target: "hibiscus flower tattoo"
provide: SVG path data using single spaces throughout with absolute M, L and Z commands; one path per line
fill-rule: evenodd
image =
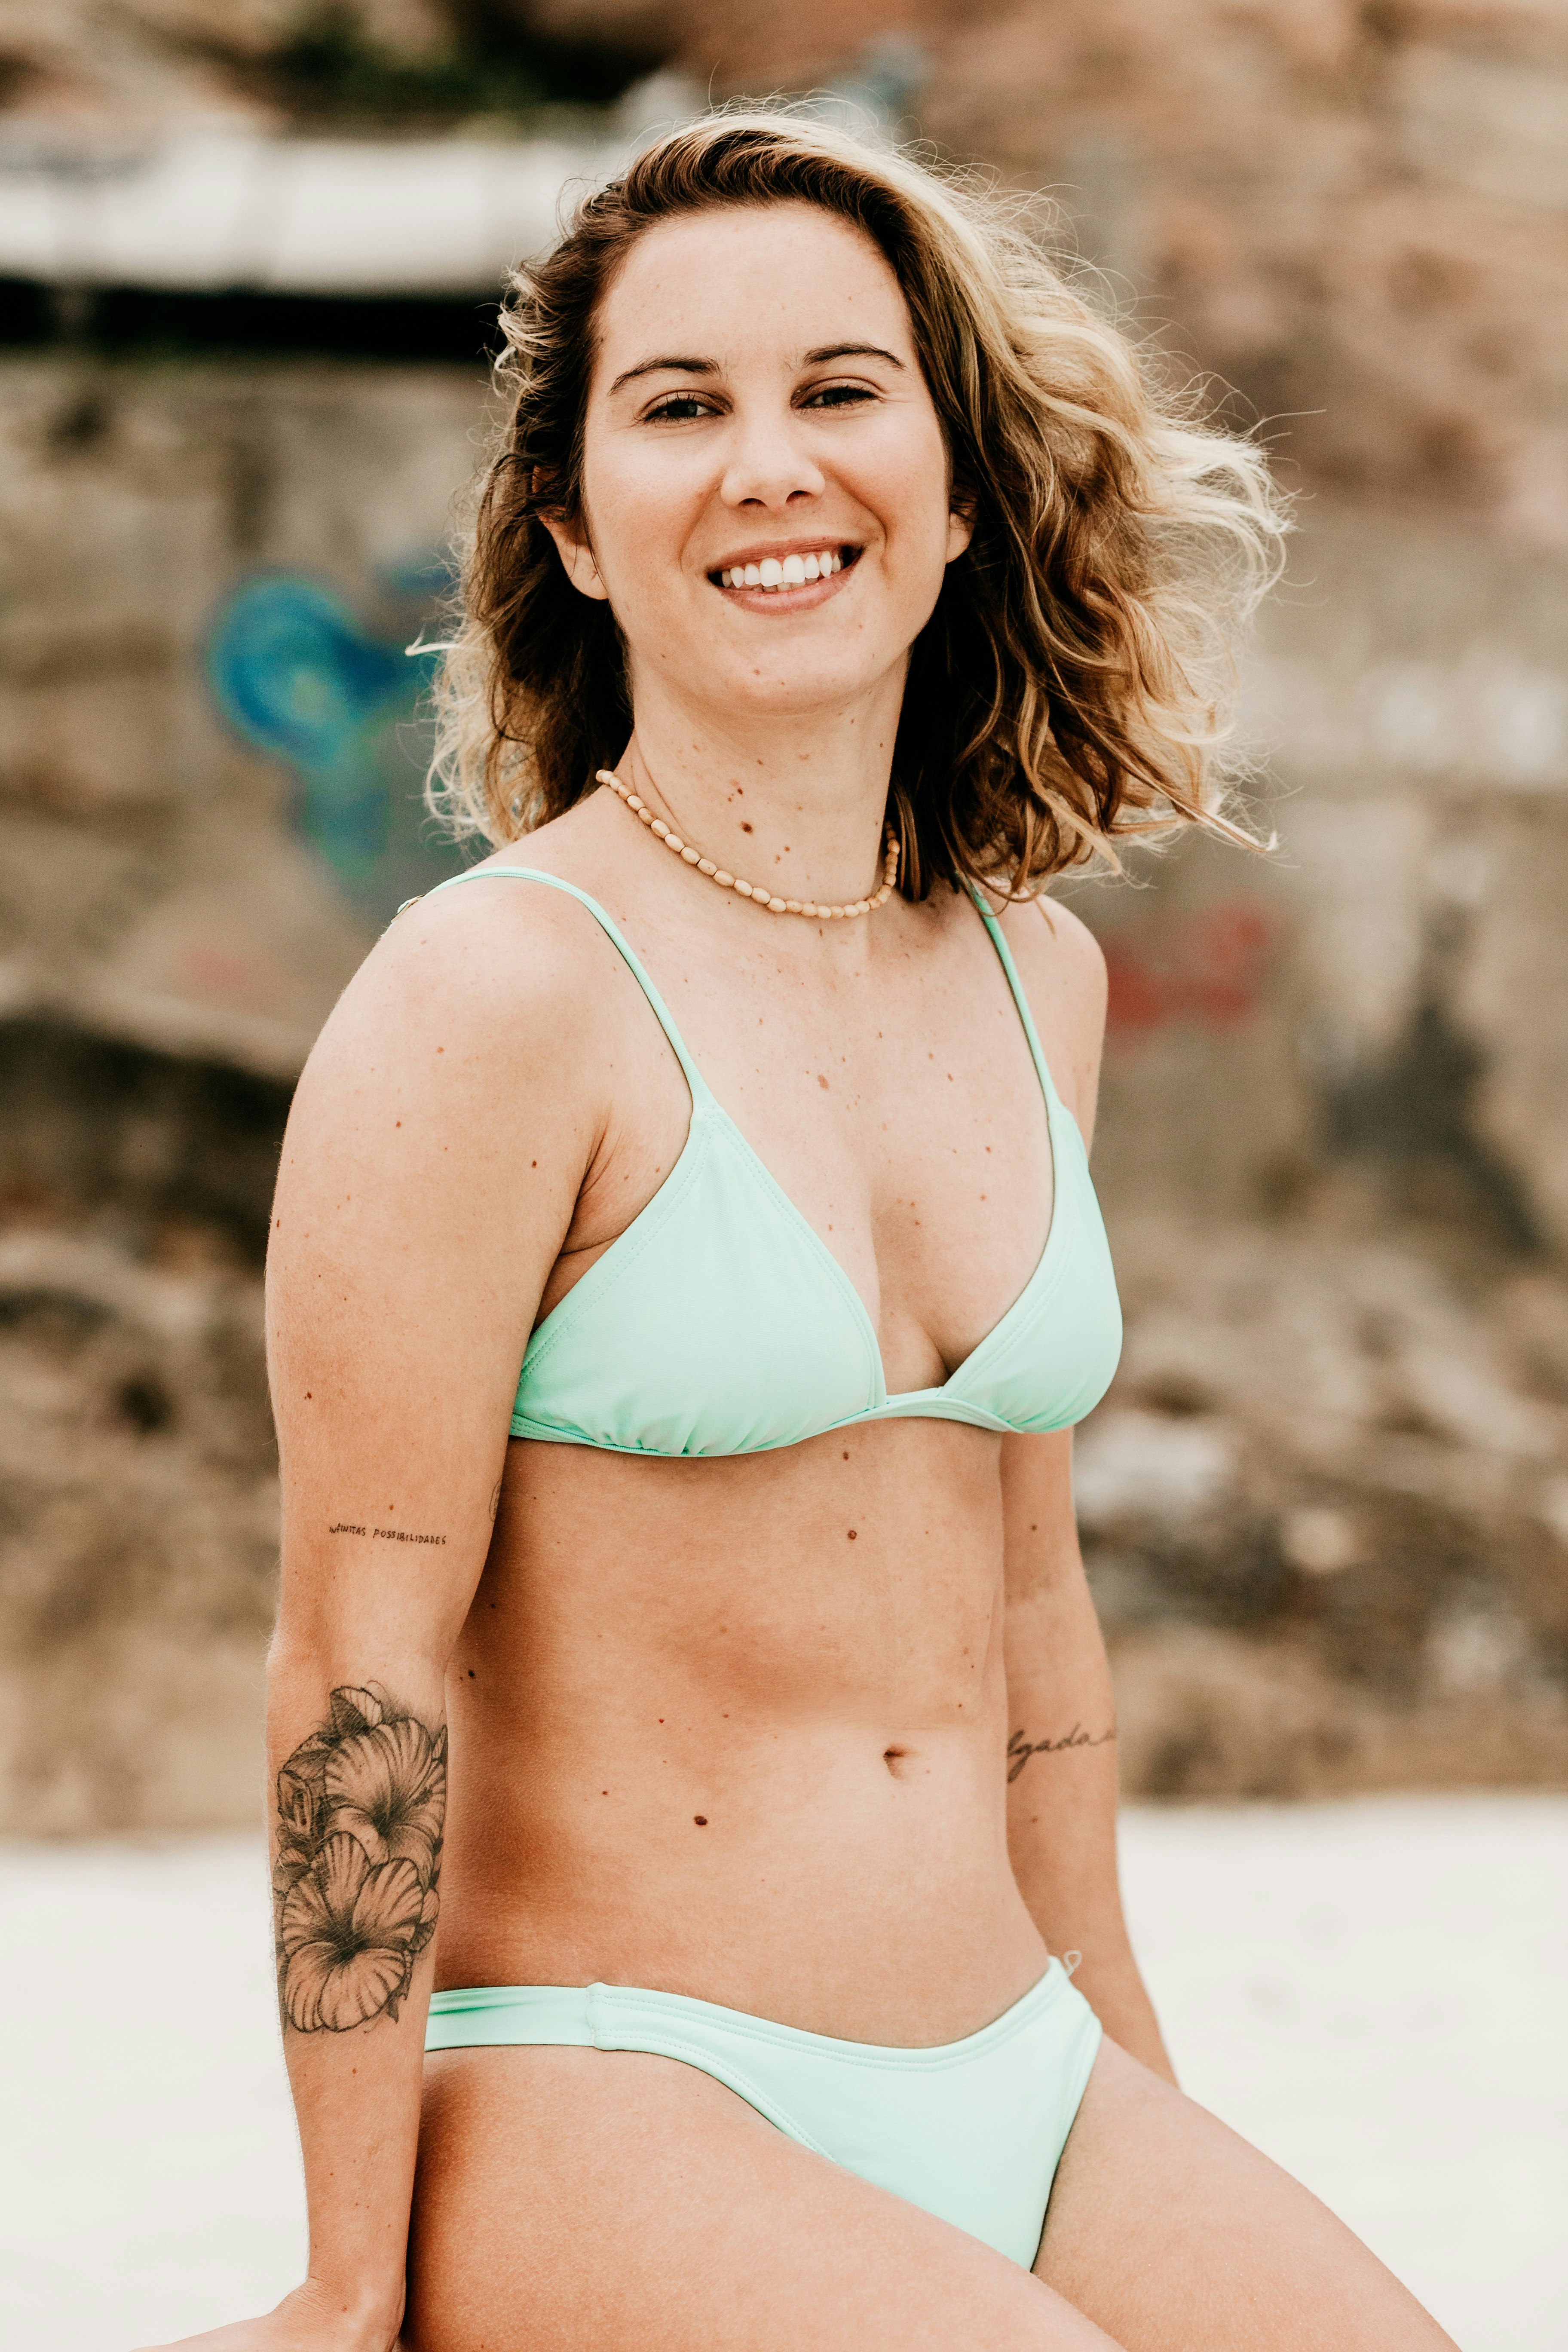
M 395 2021 L 416 1960 L 435 1935 L 446 1790 L 447 1730 L 433 1736 L 410 1713 L 400 1711 L 380 1685 L 339 1687 L 331 1694 L 329 1721 L 296 1748 L 278 1773 L 278 1853 L 273 1874 L 280 2005 L 284 2019 L 300 2032 L 345 2031 L 385 2014 Z

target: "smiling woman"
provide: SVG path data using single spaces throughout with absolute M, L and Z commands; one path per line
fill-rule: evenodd
M 924 169 L 785 117 L 713 117 L 664 139 L 580 212 L 508 307 L 513 410 L 484 483 L 444 686 L 442 809 L 497 851 L 401 915 L 343 995 L 297 1090 L 273 1213 L 268 1326 L 284 1488 L 283 1597 L 269 1672 L 281 2009 L 311 2200 L 310 2276 L 273 2315 L 204 2339 L 212 2352 L 446 2352 L 527 2345 L 755 2352 L 1435 2351 L 1446 2339 L 1346 2231 L 1178 2092 L 1121 1915 L 1110 1680 L 1073 1531 L 1070 1434 L 1112 1376 L 1121 1317 L 1088 1160 L 1106 990 L 1097 950 L 1066 909 L 1031 905 L 1050 876 L 1151 823 L 1216 822 L 1223 655 L 1279 537 L 1258 453 L 1180 418 L 1004 214 Z

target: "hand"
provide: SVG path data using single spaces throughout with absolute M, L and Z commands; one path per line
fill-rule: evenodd
M 164 2346 L 141 2347 L 142 2352 L 398 2352 L 398 2333 L 402 2317 L 401 2300 L 394 2315 L 365 2316 L 346 2306 L 341 2294 L 331 2294 L 317 2281 L 308 2279 L 268 2315 L 218 2327 Z

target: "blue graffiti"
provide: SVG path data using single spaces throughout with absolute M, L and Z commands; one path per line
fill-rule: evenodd
M 428 679 L 428 662 L 407 657 L 404 645 L 369 634 L 331 591 L 306 578 L 279 572 L 250 579 L 231 596 L 217 616 L 207 641 L 207 674 L 218 708 L 233 730 L 251 746 L 287 763 L 298 783 L 294 819 L 310 847 L 325 861 L 341 886 L 369 911 L 387 909 L 395 892 L 426 887 L 458 862 L 437 852 L 425 835 L 418 814 L 419 740 L 428 735 L 418 708 Z M 412 561 L 387 583 L 401 597 L 426 603 L 439 580 L 431 563 Z

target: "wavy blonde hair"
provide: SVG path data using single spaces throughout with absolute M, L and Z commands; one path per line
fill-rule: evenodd
M 973 532 L 913 647 L 894 758 L 889 816 L 900 838 L 900 888 L 918 899 L 939 879 L 1019 896 L 1131 836 L 1189 820 L 1247 839 L 1224 814 L 1237 636 L 1278 569 L 1285 521 L 1259 449 L 1207 425 L 1054 262 L 1031 206 L 791 112 L 721 110 L 660 136 L 616 180 L 583 198 L 554 250 L 517 270 L 500 318 L 505 346 L 496 372 L 510 408 L 482 479 L 461 569 L 461 611 L 435 684 L 438 730 L 428 801 L 451 831 L 501 845 L 574 805 L 622 752 L 631 719 L 623 646 L 612 611 L 571 586 L 542 518 L 581 510 L 584 413 L 600 305 L 633 241 L 659 222 L 712 208 L 805 201 L 854 225 L 877 245 L 899 280 L 950 457 L 955 498 L 973 509 Z

